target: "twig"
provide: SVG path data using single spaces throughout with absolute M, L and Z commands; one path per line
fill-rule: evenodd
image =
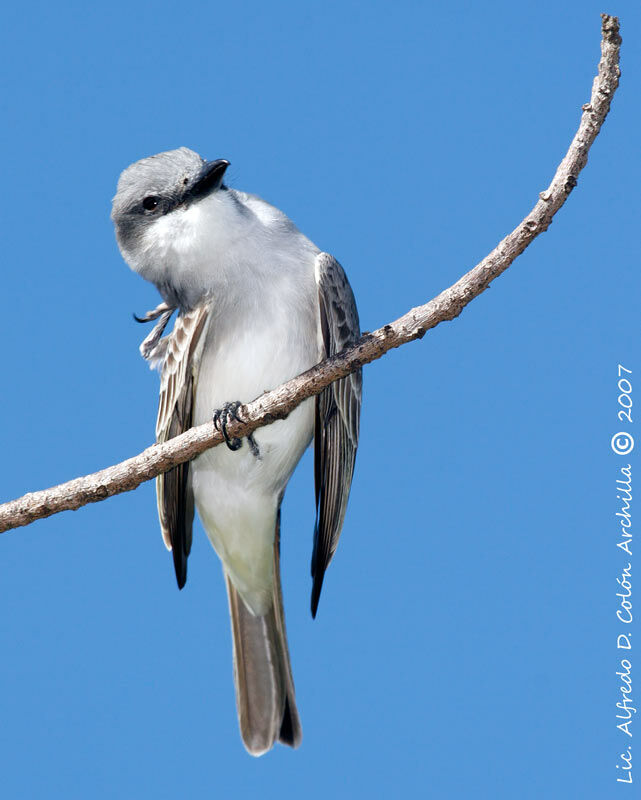
M 233 422 L 227 427 L 230 437 L 245 437 L 258 428 L 285 417 L 300 403 L 361 366 L 379 358 L 389 350 L 419 338 L 439 323 L 456 318 L 470 301 L 477 296 L 514 261 L 539 234 L 547 229 L 553 218 L 577 183 L 578 175 L 587 162 L 588 152 L 604 121 L 619 81 L 620 71 L 618 66 L 620 42 L 618 18 L 602 14 L 602 54 L 589 103 L 585 105 L 578 130 L 550 185 L 524 220 L 484 259 L 456 283 L 428 303 L 413 309 L 394 322 L 361 337 L 356 344 L 243 407 L 240 413 L 245 422 Z M 21 526 L 65 510 L 72 510 L 119 493 L 135 489 L 140 484 L 222 442 L 223 438 L 210 421 L 164 443 L 149 447 L 139 455 L 103 470 L 42 491 L 34 492 L 0 506 L 0 532 Z

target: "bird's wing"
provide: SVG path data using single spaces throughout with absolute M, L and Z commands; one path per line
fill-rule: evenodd
M 325 571 L 336 550 L 346 510 L 352 478 L 358 441 L 362 386 L 362 373 L 360 369 L 327 387 L 316 399 L 314 447 L 315 455 L 315 479 L 317 512 L 311 568 L 313 580 L 311 603 L 312 616 L 316 614 Z M 359 318 L 352 290 L 340 264 L 328 253 L 320 253 L 316 259 L 316 276 L 319 294 L 321 328 L 325 357 L 333 355 L 357 340 L 360 335 Z
M 200 353 L 204 339 L 204 331 L 208 318 L 209 304 L 205 303 L 177 317 L 171 336 L 167 336 L 162 371 L 156 437 L 159 443 L 179 435 L 191 427 L 194 395 Z M 185 462 L 158 476 L 156 482 L 158 510 L 161 529 L 165 544 L 172 552 L 178 587 L 182 588 L 186 582 L 187 560 L 191 547 L 194 504 L 189 478 L 189 462 Z

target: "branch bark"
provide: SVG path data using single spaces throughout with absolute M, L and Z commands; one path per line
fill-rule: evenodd
M 549 187 L 540 193 L 538 202 L 521 223 L 497 245 L 495 249 L 456 283 L 426 304 L 415 308 L 395 321 L 371 333 L 364 333 L 355 345 L 328 359 L 243 407 L 240 412 L 243 421 L 228 425 L 229 436 L 245 437 L 258 428 L 284 418 L 300 403 L 361 366 L 379 358 L 389 350 L 424 336 L 427 331 L 441 322 L 456 318 L 470 301 L 477 296 L 514 261 L 539 234 L 545 231 L 577 183 L 579 173 L 587 163 L 588 153 L 606 117 L 620 78 L 619 61 L 620 38 L 618 17 L 602 14 L 601 58 L 593 85 L 590 101 L 582 107 L 583 112 L 578 130 Z M 27 494 L 0 506 L 0 533 L 65 510 L 71 510 L 138 487 L 142 483 L 222 442 L 223 438 L 210 421 L 165 443 L 152 446 L 133 458 L 90 475 L 78 478 L 51 488 Z

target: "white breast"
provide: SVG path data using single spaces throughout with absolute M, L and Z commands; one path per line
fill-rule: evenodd
M 318 298 L 314 269 L 316 249 L 301 234 L 288 236 L 258 236 L 203 264 L 195 271 L 212 275 L 212 317 L 208 328 L 196 386 L 194 425 L 210 420 L 214 411 L 231 401 L 248 402 L 315 364 L 320 359 Z M 289 477 L 313 435 L 314 399 L 302 403 L 288 418 L 256 431 L 255 438 L 261 454 L 257 459 L 244 441 L 241 449 L 232 453 L 224 444 L 199 456 L 192 464 L 192 482 L 197 509 L 209 536 L 239 592 L 255 613 L 265 613 L 271 601 L 273 542 L 277 509 Z M 206 246 L 191 250 L 192 263 L 208 258 Z

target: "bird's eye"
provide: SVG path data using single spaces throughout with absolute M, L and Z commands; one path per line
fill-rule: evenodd
M 147 211 L 154 211 L 159 205 L 160 201 L 160 197 L 156 196 L 148 196 L 143 199 L 142 204 L 143 208 Z

